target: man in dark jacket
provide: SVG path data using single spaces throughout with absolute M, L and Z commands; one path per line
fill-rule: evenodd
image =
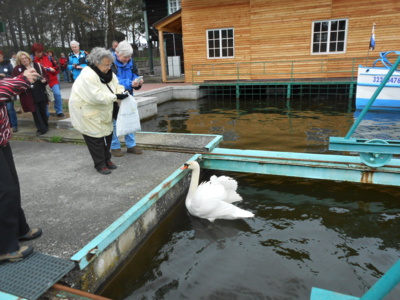
M 4 56 L 2 51 L 0 49 L 0 80 L 11 77 L 12 71 L 13 71 L 13 67 L 9 59 L 4 59 Z M 7 103 L 6 104 L 7 110 L 9 117 L 9 118 L 13 132 L 17 132 L 18 130 L 18 122 L 13 100 L 14 100 L 14 97 L 5 102 Z
M 41 228 L 30 228 L 26 221 L 24 212 L 21 206 L 20 189 L 18 177 L 15 166 L 11 149 L 9 142 L 11 135 L 9 120 L 4 102 L 28 89 L 33 82 L 41 76 L 32 69 L 15 78 L 8 78 L 0 81 L 0 179 L 0 235 L 1 239 L 0 246 L 0 264 L 6 262 L 14 262 L 19 261 L 27 257 L 33 250 L 32 246 L 19 246 L 19 240 L 30 240 L 39 237 L 42 233 Z

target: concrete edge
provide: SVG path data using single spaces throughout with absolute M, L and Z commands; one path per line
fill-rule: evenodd
M 97 291 L 106 281 L 135 250 L 140 247 L 150 234 L 154 231 L 157 226 L 179 202 L 186 191 L 191 177 L 189 172 L 178 169 L 167 178 L 143 198 L 127 212 L 112 224 L 71 258 L 79 267 L 72 271 L 63 279 L 69 286 L 93 293 Z M 197 154 L 188 160 L 197 160 L 202 156 Z

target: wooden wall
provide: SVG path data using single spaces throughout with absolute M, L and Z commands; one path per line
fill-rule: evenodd
M 186 76 L 186 82 L 210 80 L 228 80 L 237 79 L 236 75 L 239 68 L 240 79 L 258 79 L 285 78 L 291 71 L 291 66 L 287 61 L 298 60 L 319 60 L 319 62 L 311 62 L 299 64 L 293 68 L 310 74 L 299 74 L 298 77 L 347 77 L 348 73 L 338 71 L 348 69 L 349 58 L 364 58 L 356 63 L 364 61 L 368 52 L 370 36 L 373 23 L 377 24 L 375 31 L 376 39 L 376 49 L 370 53 L 370 64 L 381 51 L 395 50 L 400 51 L 400 44 L 398 34 L 400 26 L 400 0 L 288 0 L 284 1 L 268 0 L 233 0 L 229 1 L 221 0 L 182 0 L 182 15 Z M 348 31 L 346 53 L 337 54 L 311 55 L 312 21 L 340 19 L 338 18 L 348 18 Z M 206 30 L 233 27 L 235 31 L 235 57 L 223 59 L 207 59 Z M 322 59 L 335 59 L 336 61 L 323 64 L 321 69 L 321 63 Z M 231 65 L 210 66 L 206 64 L 219 64 L 226 63 Z M 192 71 L 192 65 L 205 64 L 196 67 Z M 283 74 L 276 74 L 277 70 L 281 70 Z M 275 63 L 254 63 L 279 61 Z

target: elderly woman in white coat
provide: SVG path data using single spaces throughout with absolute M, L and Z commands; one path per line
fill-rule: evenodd
M 71 120 L 74 127 L 82 133 L 94 163 L 95 169 L 100 173 L 105 175 L 110 174 L 112 169 L 116 169 L 118 167 L 110 161 L 111 157 L 110 148 L 112 137 L 113 125 L 112 120 L 113 104 L 117 99 L 121 100 L 127 97 L 128 93 L 124 94 L 124 87 L 119 85 L 117 77 L 111 70 L 111 68 L 114 58 L 111 52 L 103 48 L 97 47 L 93 49 L 88 57 L 89 66 L 85 67 L 73 85 L 69 102 L 69 108 Z

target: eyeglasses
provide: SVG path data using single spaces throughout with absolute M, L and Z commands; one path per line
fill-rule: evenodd
M 111 68 L 113 64 L 100 64 L 108 68 Z

